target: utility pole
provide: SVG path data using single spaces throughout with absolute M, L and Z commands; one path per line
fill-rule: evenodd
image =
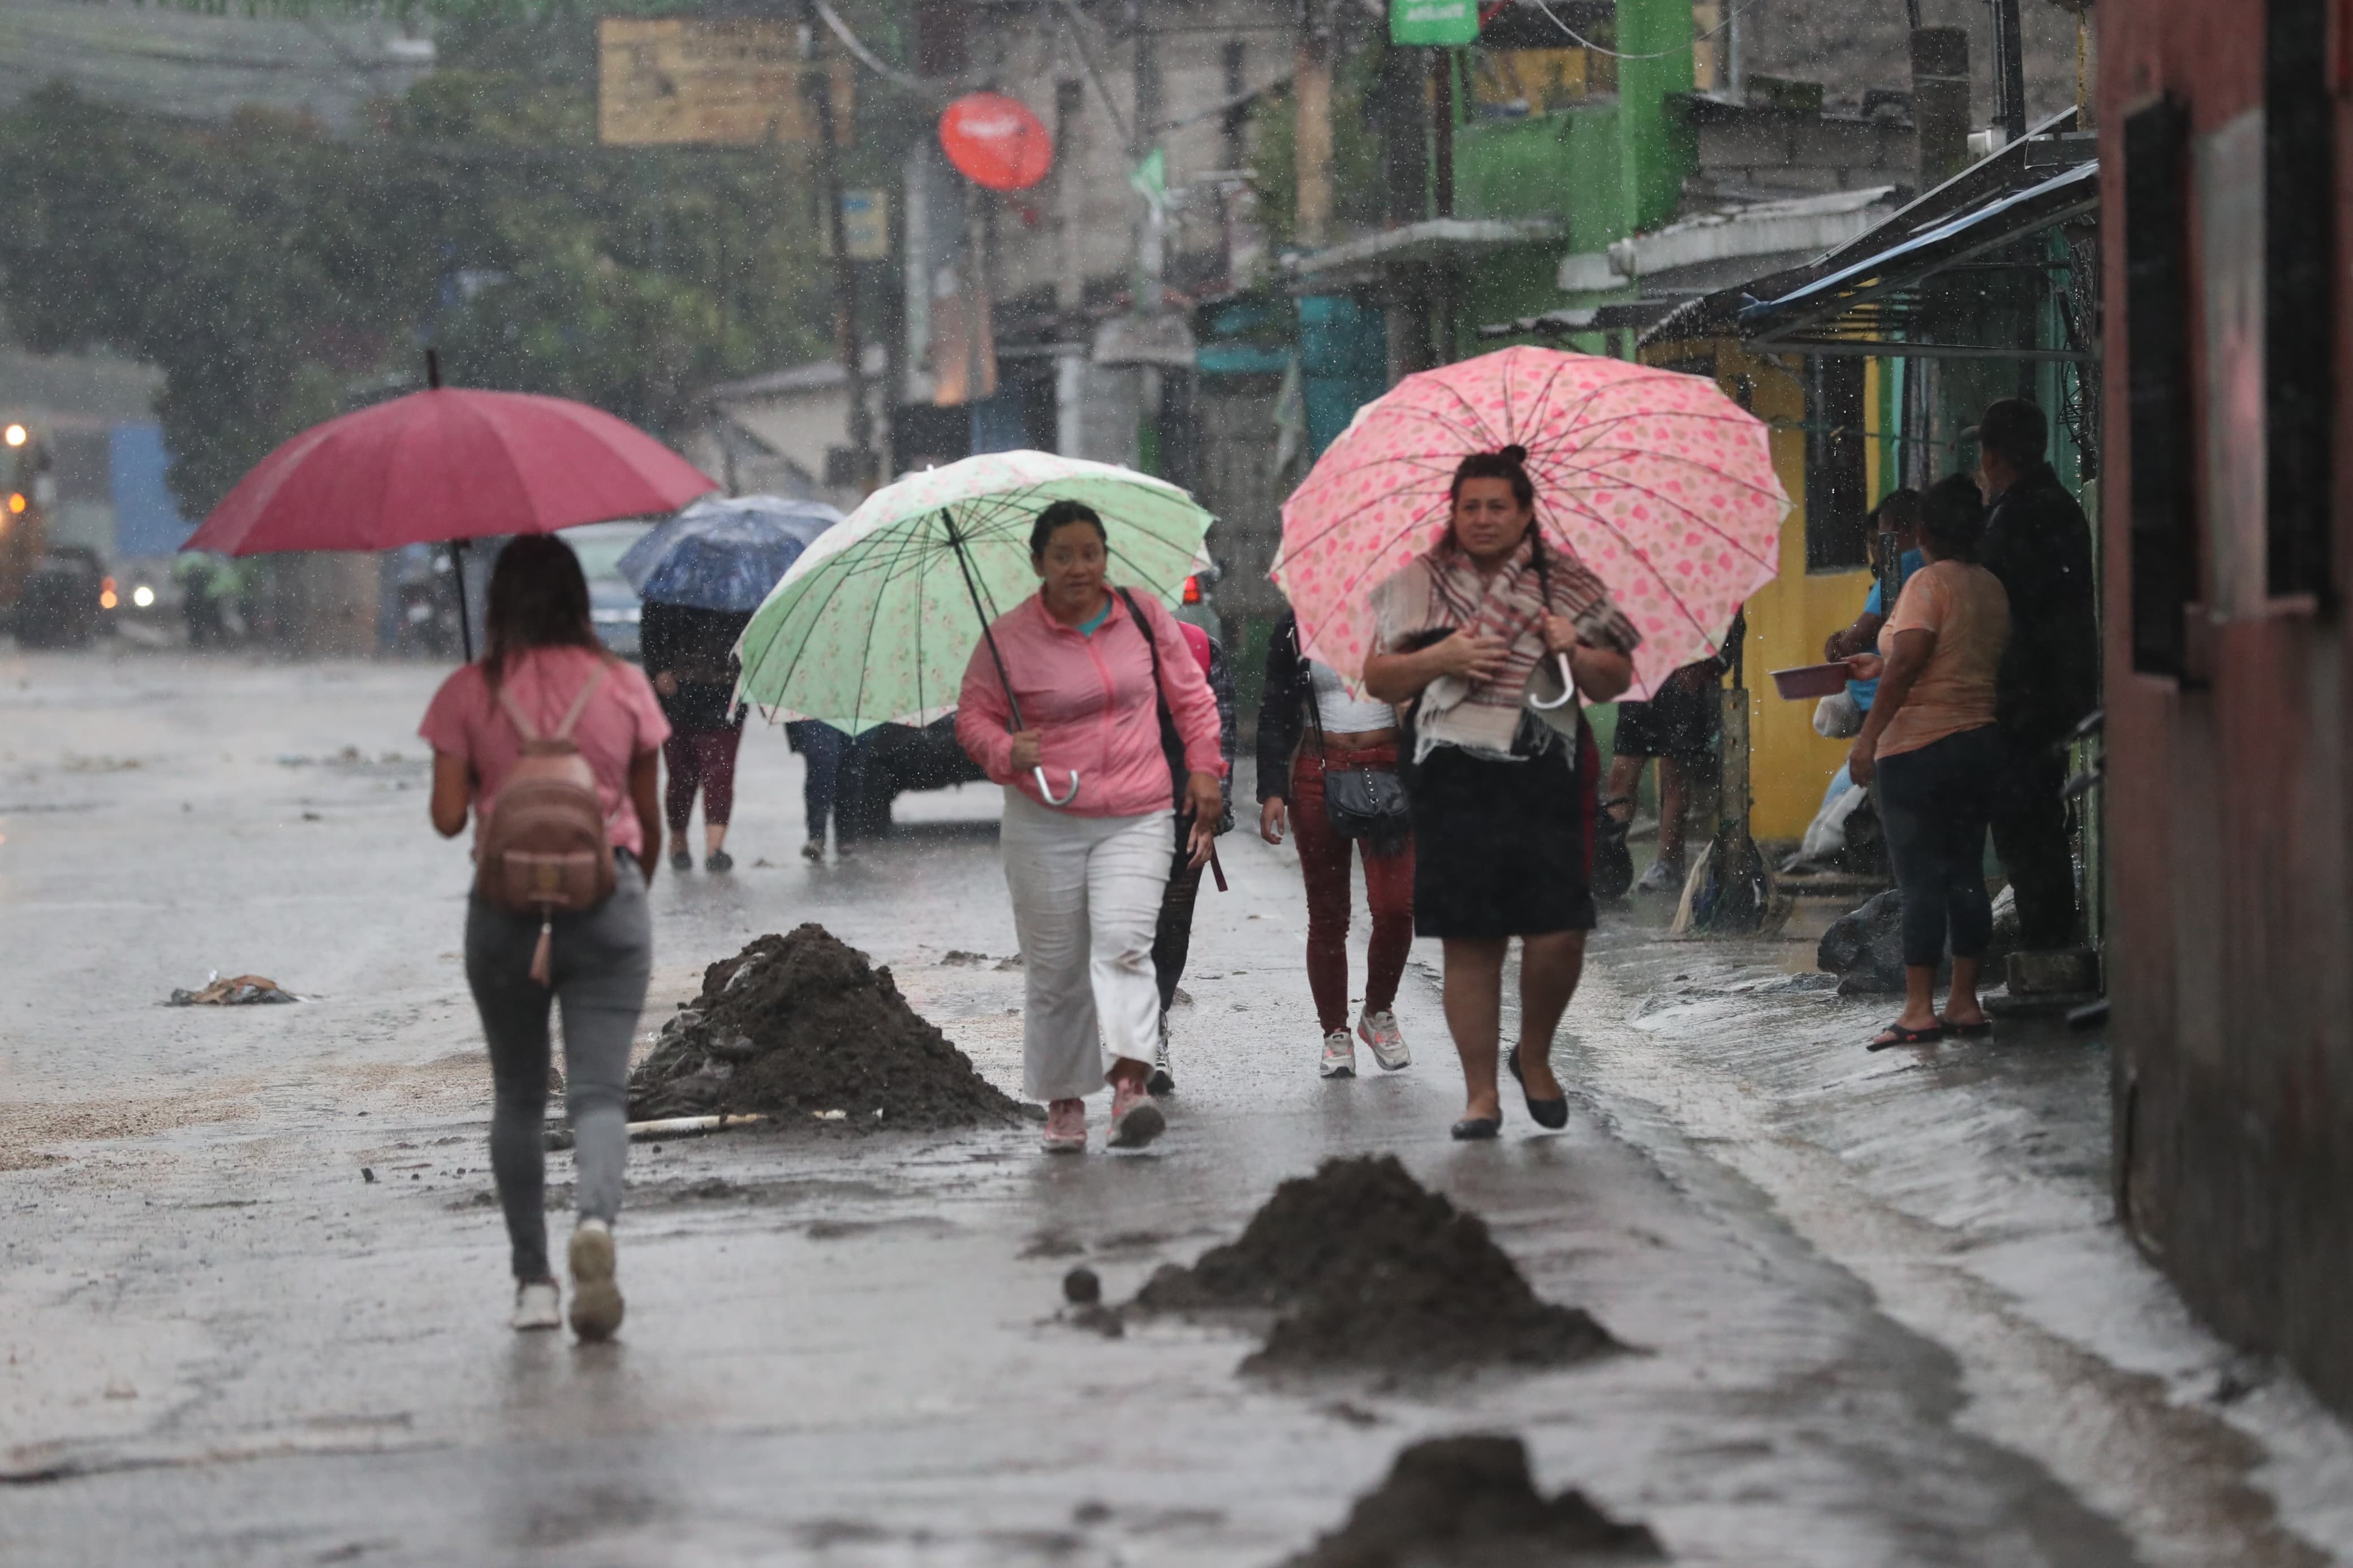
M 1452 219 L 1455 211 L 1454 150 L 1455 100 L 1458 50 L 1440 47 L 1430 51 L 1436 77 L 1432 103 L 1433 194 L 1435 216 L 1440 219 Z M 1434 325 L 1437 341 L 1433 356 L 1439 365 L 1453 363 L 1458 346 L 1458 304 L 1460 294 L 1457 263 L 1443 255 L 1434 265 Z
M 1330 39 L 1326 8 L 1329 0 L 1299 0 L 1300 28 L 1293 81 L 1296 206 L 1295 238 L 1302 247 L 1315 247 L 1328 243 L 1333 208 Z
M 2006 143 L 2024 139 L 2027 122 L 2023 70 L 2021 23 L 2019 0 L 1988 0 L 1992 13 L 1995 48 L 1994 73 L 1997 115 Z
M 1155 34 L 1140 6 L 1130 5 L 1134 35 L 1134 115 L 1128 160 L 1131 169 L 1140 169 L 1158 145 L 1163 95 Z M 1145 195 L 1139 219 L 1136 275 L 1132 303 L 1137 315 L 1157 315 L 1162 308 L 1166 259 L 1166 227 L 1163 203 L 1156 195 Z
M 1158 142 L 1162 97 L 1155 35 L 1142 6 L 1130 0 L 1129 16 L 1134 31 L 1133 119 L 1129 155 L 1130 168 L 1136 171 L 1143 205 L 1138 219 L 1136 264 L 1131 302 L 1134 314 L 1146 320 L 1159 316 L 1165 309 L 1165 184 L 1156 187 L 1145 169 Z M 1137 365 L 1138 399 L 1137 464 L 1145 472 L 1166 478 L 1169 477 L 1165 382 L 1160 365 L 1148 363 Z
M 1971 100 L 1968 32 L 1965 28 L 1915 26 L 1909 38 L 1917 159 L 1917 179 L 1921 189 L 1933 188 L 1967 165 Z
M 879 466 L 873 447 L 874 434 L 863 363 L 863 348 L 860 328 L 857 264 L 850 257 L 845 230 L 835 107 L 829 68 L 822 57 L 815 53 L 814 35 L 803 79 L 804 88 L 813 98 L 818 133 L 820 182 L 827 208 L 825 226 L 835 290 L 837 353 L 845 370 L 849 399 L 846 436 L 857 467 L 854 489 L 867 494 L 879 481 Z

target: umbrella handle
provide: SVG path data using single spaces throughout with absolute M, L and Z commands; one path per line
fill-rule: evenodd
M 1542 711 L 1550 711 L 1564 708 L 1575 700 L 1576 693 L 1575 681 L 1567 653 L 1560 653 L 1556 656 L 1558 660 L 1564 685 L 1564 693 L 1558 700 L 1546 702 L 1531 694 L 1525 698 L 1529 706 Z
M 1069 790 L 1061 796 L 1056 799 L 1041 764 L 1032 768 L 1044 804 L 1056 807 L 1067 806 L 1074 800 L 1079 790 L 1080 777 L 1077 770 L 1071 771 Z

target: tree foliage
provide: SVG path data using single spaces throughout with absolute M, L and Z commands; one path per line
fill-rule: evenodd
M 186 512 L 200 516 L 272 447 L 305 426 L 420 377 L 422 346 L 438 342 L 451 383 L 577 396 L 663 434 L 681 432 L 711 383 L 825 353 L 831 339 L 813 180 L 793 152 L 601 149 L 595 142 L 595 23 L 584 14 L 526 16 L 487 7 L 446 20 L 439 32 L 443 68 L 383 109 L 373 130 L 344 139 L 286 117 L 246 111 L 224 125 L 195 127 L 108 110 L 56 86 L 32 94 L 0 122 L 0 255 L 10 326 L 29 346 L 51 352 L 101 347 L 158 363 L 166 375 L 157 411 L 175 459 L 170 483 Z

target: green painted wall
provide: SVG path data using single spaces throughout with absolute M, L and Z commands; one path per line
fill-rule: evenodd
M 1696 168 L 1696 135 L 1678 106 L 1669 102 L 1669 95 L 1690 92 L 1694 85 L 1692 37 L 1693 9 L 1688 0 L 1619 0 L 1617 7 L 1618 81 L 1623 181 L 1630 218 L 1627 233 L 1648 228 L 1670 220 L 1677 211 L 1683 178 Z
M 1461 127 L 1456 137 L 1456 216 L 1470 218 L 1557 217 L 1568 226 L 1571 248 L 1595 248 L 1626 234 L 1625 161 L 1621 153 L 1619 105 L 1599 101 L 1547 115 L 1472 122 Z
M 1659 58 L 1619 60 L 1616 96 L 1543 116 L 1469 122 L 1458 129 L 1455 144 L 1457 216 L 1472 218 L 1554 217 L 1564 223 L 1564 241 L 1482 258 L 1466 275 L 1461 353 L 1494 347 L 1471 336 L 1476 325 L 1556 308 L 1570 301 L 1555 286 L 1560 255 L 1592 251 L 1675 217 L 1684 180 L 1697 166 L 1696 137 L 1675 96 L 1694 86 L 1690 0 L 1618 0 L 1617 47 L 1626 55 L 1656 54 Z M 1573 345 L 1588 352 L 1616 353 L 1617 345 L 1599 338 Z M 1576 300 L 1588 305 L 1631 294 L 1615 290 Z

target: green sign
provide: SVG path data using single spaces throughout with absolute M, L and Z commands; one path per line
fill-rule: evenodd
M 1475 43 L 1480 28 L 1477 0 L 1390 0 L 1391 43 L 1398 45 L 1426 46 L 1459 46 Z

